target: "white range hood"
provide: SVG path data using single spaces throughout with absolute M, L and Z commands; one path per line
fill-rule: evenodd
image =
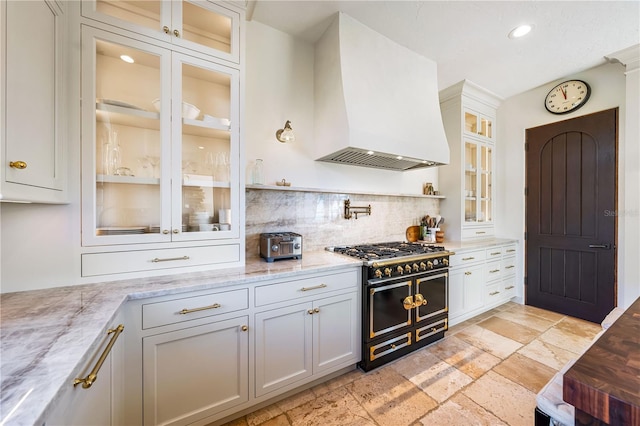
M 320 161 L 401 171 L 448 164 L 450 155 L 441 117 L 438 94 L 436 63 L 390 40 L 343 13 L 339 14 L 315 46 L 315 158 Z

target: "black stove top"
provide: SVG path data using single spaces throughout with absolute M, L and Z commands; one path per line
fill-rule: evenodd
M 386 242 L 384 243 L 378 243 L 347 246 L 337 246 L 328 248 L 328 250 L 345 255 L 358 258 L 367 261 L 383 260 L 420 255 L 433 255 L 443 251 L 443 255 L 448 254 L 443 246 L 439 246 L 428 244 L 404 242 Z

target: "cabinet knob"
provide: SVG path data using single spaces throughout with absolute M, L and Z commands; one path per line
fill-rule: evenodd
M 167 26 L 163 26 L 163 31 L 167 34 L 171 33 L 170 32 L 170 28 Z
M 169 234 L 170 232 L 169 230 L 165 229 L 161 232 L 164 234 Z
M 10 161 L 9 166 L 16 169 L 26 169 L 27 167 L 27 163 L 23 161 L 17 161 L 15 162 L 11 162 Z
M 472 275 L 472 272 L 466 271 L 468 272 L 463 273 L 466 275 Z
M 311 309 L 309 309 L 308 312 L 308 314 L 313 315 L 314 311 Z
M 246 332 L 248 330 L 248 326 L 247 325 L 243 325 L 241 328 L 241 330 Z
M 181 231 L 178 229 L 174 229 L 171 231 L 175 234 L 177 234 Z
M 319 313 L 320 311 L 320 309 L 318 308 L 316 308 L 312 311 L 315 313 Z
M 175 36 L 176 37 L 180 37 L 180 33 L 177 29 L 173 31 L 173 33 Z

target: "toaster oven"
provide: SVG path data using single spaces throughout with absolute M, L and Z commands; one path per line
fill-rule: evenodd
M 302 236 L 299 234 L 291 232 L 280 232 L 276 233 L 264 233 L 260 234 L 260 256 L 268 262 L 272 262 L 279 259 L 300 259 L 302 256 Z

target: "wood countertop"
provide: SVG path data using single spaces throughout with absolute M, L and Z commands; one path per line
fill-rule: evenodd
M 598 425 L 602 424 L 640 426 L 640 298 L 638 298 L 621 316 L 574 364 L 564 375 L 563 388 L 563 399 L 576 408 L 576 425 Z

